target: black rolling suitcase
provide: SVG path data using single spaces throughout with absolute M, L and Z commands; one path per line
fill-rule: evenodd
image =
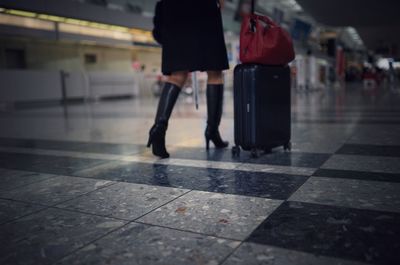
M 250 151 L 253 157 L 257 157 L 260 150 L 269 152 L 273 147 L 283 146 L 285 150 L 291 150 L 291 145 L 290 141 L 291 135 L 291 101 L 290 70 L 289 66 L 270 66 L 254 64 L 240 64 L 235 67 L 234 74 L 234 131 L 235 145 L 232 149 L 233 155 L 239 155 L 240 151 L 240 146 L 243 150 Z

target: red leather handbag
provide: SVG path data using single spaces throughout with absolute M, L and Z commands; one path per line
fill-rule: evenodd
M 295 56 L 293 45 L 290 35 L 285 30 L 275 23 L 268 17 L 257 15 L 253 13 L 244 17 L 241 27 L 240 40 L 240 61 L 243 63 L 256 63 L 268 65 L 285 65 L 294 60 Z

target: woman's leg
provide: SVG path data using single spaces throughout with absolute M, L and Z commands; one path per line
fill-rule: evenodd
M 205 132 L 206 144 L 206 149 L 209 149 L 209 141 L 211 140 L 214 144 L 216 148 L 223 148 L 227 147 L 229 143 L 221 139 L 218 128 L 220 124 L 223 108 L 223 91 L 224 93 L 223 76 L 222 71 L 207 71 L 208 77 L 206 96 L 207 96 L 207 112 L 208 116 L 207 121 L 207 127 Z
M 223 84 L 223 75 L 222 71 L 207 71 L 208 79 L 207 84 L 218 85 Z
M 166 149 L 165 144 L 165 136 L 170 116 L 181 89 L 187 79 L 188 74 L 187 70 L 182 72 L 176 72 L 171 74 L 168 78 L 162 90 L 155 119 L 155 122 L 149 133 L 148 147 L 152 146 L 152 150 L 153 154 L 162 158 L 168 158 L 169 154 Z
M 182 88 L 185 83 L 186 83 L 188 76 L 189 72 L 187 71 L 178 71 L 180 72 L 175 72 L 168 76 L 167 81 L 167 82 L 175 85 L 181 88 Z

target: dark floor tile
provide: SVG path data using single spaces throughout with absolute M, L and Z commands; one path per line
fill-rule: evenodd
M 398 121 L 390 119 L 381 119 L 377 120 L 367 119 L 362 119 L 357 121 L 358 124 L 366 124 L 383 125 L 400 125 L 400 121 Z
M 350 260 L 346 260 L 318 255 L 281 248 L 245 242 L 222 264 L 225 265 L 366 265 L 366 263 L 359 262 Z
M 308 177 L 282 174 L 278 174 L 263 172 L 254 172 L 235 170 L 228 170 L 204 168 L 163 165 L 140 163 L 114 163 L 84 171 L 73 173 L 78 176 L 118 181 L 124 181 L 133 183 L 153 185 L 181 188 L 223 193 L 261 197 L 276 199 L 286 199 L 306 181 Z
M 385 146 L 379 145 L 357 144 L 345 144 L 335 153 L 338 154 L 360 155 L 371 156 L 383 156 L 396 157 L 400 157 L 400 146 Z
M 369 210 L 361 210 L 296 202 L 285 202 L 260 225 L 252 234 L 247 241 L 251 242 L 307 252 L 315 254 L 356 260 L 376 264 L 400 264 L 400 214 L 396 213 L 389 213 L 377 212 Z
M 333 154 L 320 168 L 329 169 L 360 171 L 382 173 L 398 174 L 400 171 L 400 157 L 394 157 L 372 156 L 355 155 L 351 155 Z
M 107 143 L 86 142 L 76 141 L 45 140 L 39 139 L 29 139 L 7 138 L 0 138 L 0 146 L 11 147 L 29 148 L 36 149 L 47 149 L 54 150 L 73 151 L 94 153 L 111 154 L 123 154 L 123 155 L 139 153 L 145 149 L 144 145 L 127 144 Z
M 109 154 L 124 155 L 128 155 L 137 154 L 146 150 L 146 146 L 142 145 L 129 144 L 125 144 L 103 143 L 92 143 L 88 142 L 81 145 L 74 151 L 93 153 Z
M 358 122 L 357 120 L 351 119 L 339 119 L 335 118 L 327 119 L 306 119 L 296 118 L 292 118 L 291 122 L 294 124 L 354 124 Z
M 97 165 L 108 161 L 95 159 L 75 158 L 69 157 L 65 157 L 42 155 L 27 154 L 13 153 L 0 153 L 0 167 L 2 168 L 22 170 L 54 174 L 64 175 L 68 175 L 75 171 L 80 170 Z
M 46 207 L 36 205 L 8 200 L 6 200 L 0 199 L 0 224 L 3 224 L 10 221 L 23 216 L 40 210 L 45 208 Z
M 315 153 L 283 152 L 280 147 L 275 149 L 270 153 L 265 154 L 260 151 L 260 157 L 256 159 L 252 158 L 250 152 L 242 151 L 239 156 L 232 156 L 231 148 L 221 149 L 211 149 L 208 151 L 203 148 L 179 148 L 171 152 L 171 157 L 176 158 L 199 160 L 204 160 L 226 162 L 241 162 L 261 164 L 266 164 L 287 166 L 306 167 L 312 167 L 316 168 L 320 166 L 329 158 L 329 154 Z
M 4 265 L 27 264 L 25 265 L 42 264 L 50 264 L 61 258 L 72 251 L 77 249 L 102 236 L 111 230 L 116 229 L 122 226 L 124 222 L 109 218 L 82 214 L 68 211 L 53 209 L 49 209 L 21 218 L 14 222 L 3 225 L 0 230 L 0 264 Z
M 33 172 L 25 171 L 12 170 L 4 169 L 0 169 L 0 192 L 14 189 L 23 186 L 40 181 L 48 179 L 55 176 L 56 175 L 45 174 Z
M 26 148 L 39 149 L 62 150 L 73 150 L 77 148 L 83 144 L 80 142 L 67 141 L 51 140 L 34 139 L 12 138 L 0 138 L 0 146 L 5 147 L 11 147 Z
M 316 153 L 287 152 L 279 151 L 275 149 L 270 153 L 264 154 L 258 158 L 252 158 L 247 160 L 246 163 L 265 164 L 285 166 L 303 167 L 318 168 L 322 165 L 328 160 L 331 155 L 330 154 Z M 246 152 L 242 152 L 241 156 L 242 155 L 246 155 Z
M 228 162 L 243 162 L 247 161 L 249 157 L 244 155 L 237 157 L 232 155 L 231 148 L 221 149 L 217 149 L 211 148 L 208 151 L 204 148 L 185 148 L 181 147 L 171 151 L 171 157 L 176 158 L 184 159 L 201 160 L 213 161 Z
M 340 178 L 353 179 L 388 182 L 396 182 L 396 183 L 400 182 L 400 178 L 399 174 L 389 173 L 364 172 L 362 171 L 340 170 L 332 169 L 318 169 L 312 176 L 319 177 Z

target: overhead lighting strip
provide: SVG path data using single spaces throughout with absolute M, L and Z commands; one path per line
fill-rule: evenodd
M 352 39 L 355 43 L 361 46 L 364 46 L 364 44 L 356 29 L 352 27 L 348 27 L 347 30 L 347 31 Z
M 12 15 L 1 13 L 0 14 L 0 24 L 5 25 L 15 26 L 18 27 L 34 29 L 39 30 L 53 31 L 57 28 L 55 28 L 55 24 L 51 22 L 40 20 L 28 17 L 23 17 Z
M 16 26 L 46 30 L 55 30 L 55 23 L 59 23 L 59 28 L 60 32 L 65 32 L 75 34 L 109 38 L 130 41 L 137 41 L 149 43 L 154 43 L 154 40 L 150 31 L 132 28 L 89 21 L 44 14 L 39 14 L 37 13 L 10 9 L 0 8 L 0 24 L 6 24 Z

